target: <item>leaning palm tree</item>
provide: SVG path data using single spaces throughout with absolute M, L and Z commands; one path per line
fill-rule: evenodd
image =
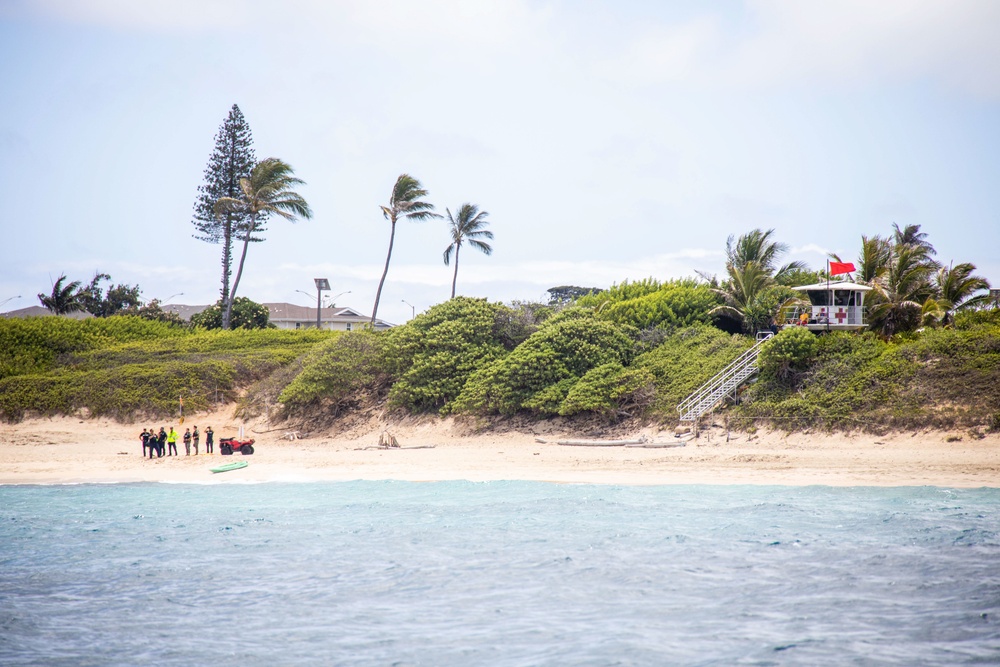
M 446 267 L 450 264 L 452 252 L 454 251 L 454 273 L 451 294 L 451 298 L 455 298 L 459 256 L 459 250 L 465 241 L 488 256 L 492 254 L 492 247 L 481 238 L 493 239 L 493 233 L 484 228 L 489 224 L 487 220 L 488 212 L 479 210 L 474 204 L 465 203 L 457 210 L 457 216 L 453 217 L 449 209 L 446 210 L 452 240 L 442 255 Z
M 779 282 L 787 275 L 798 270 L 803 270 L 807 267 L 803 262 L 797 261 L 786 264 L 779 267 L 777 263 L 780 257 L 789 251 L 788 244 L 772 241 L 773 229 L 765 231 L 755 229 L 743 235 L 737 239 L 732 235 L 728 236 L 726 245 L 727 265 L 731 265 L 740 270 L 749 263 L 753 262 Z
M 39 293 L 38 298 L 41 304 L 51 312 L 56 315 L 66 314 L 70 312 L 84 310 L 84 293 L 80 290 L 81 282 L 75 281 L 63 286 L 66 277 L 63 273 L 54 284 L 50 295 Z
M 371 321 L 373 327 L 375 323 L 382 290 L 388 270 L 393 248 L 396 225 L 399 219 L 404 218 L 416 221 L 422 221 L 432 218 L 440 218 L 441 216 L 433 212 L 434 206 L 427 202 L 420 200 L 429 193 L 422 186 L 418 180 L 405 173 L 400 175 L 394 185 L 388 206 L 380 206 L 386 220 L 390 222 L 391 227 L 389 245 L 384 270 L 376 294 Z
M 220 217 L 229 211 L 248 215 L 248 222 L 239 228 L 239 235 L 243 242 L 242 252 L 232 288 L 224 304 L 222 329 L 229 329 L 233 304 L 240 281 L 249 244 L 262 229 L 262 223 L 267 214 L 272 213 L 294 222 L 297 216 L 307 219 L 312 218 L 312 211 L 304 198 L 291 188 L 305 182 L 293 176 L 293 170 L 291 166 L 277 158 L 266 158 L 255 165 L 249 177 L 240 179 L 241 197 L 220 197 L 215 204 L 215 214 Z

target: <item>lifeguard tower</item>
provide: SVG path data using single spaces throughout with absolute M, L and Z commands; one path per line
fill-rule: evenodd
M 847 281 L 798 286 L 792 289 L 803 292 L 810 302 L 810 306 L 797 306 L 784 310 L 785 323 L 782 327 L 803 326 L 813 331 L 852 330 L 861 330 L 868 326 L 865 315 L 864 299 L 865 293 L 871 291 L 871 287 Z

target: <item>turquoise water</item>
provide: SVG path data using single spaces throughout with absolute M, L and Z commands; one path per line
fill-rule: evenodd
M 1000 489 L 697 486 L 623 487 L 512 482 L 464 483 L 349 482 L 204 486 L 163 484 L 0 487 L 0 665 L 909 665 L 1000 664 Z

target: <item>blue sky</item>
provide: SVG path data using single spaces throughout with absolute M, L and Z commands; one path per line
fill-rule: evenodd
M 309 222 L 272 221 L 265 243 L 251 246 L 239 294 L 257 300 L 310 304 L 314 277 L 329 277 L 338 303 L 370 313 L 390 231 L 379 211 L 400 172 L 420 178 L 441 213 L 471 201 L 489 212 L 495 239 L 491 258 L 463 248 L 457 292 L 504 301 L 545 299 L 548 287 L 567 284 L 604 287 L 626 279 L 669 278 L 722 272 L 726 236 L 771 227 L 797 258 L 821 268 L 827 251 L 856 258 L 862 235 L 888 234 L 892 224 L 920 224 L 944 261 L 971 261 L 993 283 L 1000 283 L 1000 3 L 991 1 L 689 2 L 352 1 L 110 0 L 0 0 L 0 303 L 0 312 L 28 306 L 61 274 L 87 281 L 97 269 L 142 288 L 144 297 L 189 304 L 214 302 L 220 288 L 220 247 L 192 239 L 191 210 L 218 128 L 235 102 L 252 127 L 258 157 L 276 156 L 293 165 L 315 214 Z M 449 297 L 451 272 L 440 257 L 449 242 L 445 222 L 400 223 L 379 316 L 398 323 L 418 312 Z

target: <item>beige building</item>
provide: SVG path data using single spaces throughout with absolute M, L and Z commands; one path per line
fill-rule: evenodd
M 306 307 L 288 303 L 263 303 L 269 310 L 269 322 L 280 329 L 295 329 L 316 328 L 317 320 L 317 309 L 313 307 Z M 358 330 L 370 323 L 370 316 L 364 315 L 349 307 L 320 308 L 320 325 L 322 329 L 345 331 Z M 380 330 L 391 328 L 393 324 L 377 319 L 375 329 Z

